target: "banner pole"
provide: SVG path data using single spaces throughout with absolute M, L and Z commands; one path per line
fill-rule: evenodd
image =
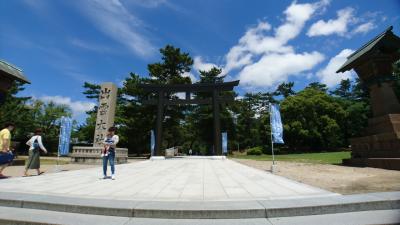
M 272 139 L 271 141 L 272 155 L 273 166 L 274 164 L 275 166 L 274 152 L 274 147 Z
M 60 150 L 62 143 L 62 133 L 64 120 L 64 116 L 62 116 L 60 122 L 60 127 L 59 138 L 59 142 L 57 154 L 57 160 L 56 165 L 54 171 L 55 172 L 60 172 L 59 165 Z
M 271 118 L 272 120 L 271 107 L 272 109 L 271 104 L 270 102 L 269 106 L 270 122 L 271 130 L 270 128 L 271 140 L 271 147 L 272 157 L 273 165 L 275 165 L 274 154 L 274 149 L 273 140 L 272 127 L 272 123 Z
M 272 119 L 272 111 L 271 102 L 269 105 L 270 124 L 270 128 L 271 140 L 271 147 L 272 157 L 272 161 L 271 172 L 274 173 L 275 169 L 275 165 L 274 148 L 273 138 Z

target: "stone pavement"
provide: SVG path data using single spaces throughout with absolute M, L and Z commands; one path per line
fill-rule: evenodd
M 75 197 L 90 198 L 159 201 L 200 201 L 253 200 L 331 196 L 338 195 L 333 193 L 300 183 L 237 163 L 228 159 L 222 160 L 203 158 L 183 158 L 179 159 L 173 159 L 137 162 L 132 164 L 116 165 L 116 180 L 106 179 L 101 179 L 102 171 L 101 167 L 36 176 L 15 178 L 0 180 L 0 191 Z
M 294 224 L 400 224 L 400 192 L 388 192 L 353 195 L 341 195 L 329 192 L 303 184 L 228 160 L 204 158 L 180 158 L 182 159 L 151 160 L 117 166 L 117 180 L 101 179 L 101 167 L 30 177 L 11 178 L 0 181 L 0 224 L 125 224 L 161 224 L 165 225 L 182 224 L 214 225 L 221 224 L 246 224 L 250 225 L 273 224 L 279 225 Z

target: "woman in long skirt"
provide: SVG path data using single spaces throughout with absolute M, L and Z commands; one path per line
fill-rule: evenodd
M 38 175 L 43 174 L 40 170 L 40 150 L 44 151 L 44 153 L 47 153 L 47 149 L 44 146 L 42 142 L 42 136 L 41 138 L 42 130 L 40 129 L 36 129 L 33 137 L 26 143 L 29 147 L 29 157 L 25 168 L 25 172 L 24 175 L 28 177 L 28 170 L 31 169 L 36 169 Z

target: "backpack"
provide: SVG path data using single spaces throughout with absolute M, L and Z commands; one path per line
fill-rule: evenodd
M 36 149 L 40 148 L 40 146 L 38 142 L 38 138 L 36 138 L 32 145 L 33 148 Z

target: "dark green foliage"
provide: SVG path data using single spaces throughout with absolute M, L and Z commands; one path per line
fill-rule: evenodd
M 279 96 L 280 95 L 284 97 L 284 98 L 288 98 L 287 97 L 295 94 L 294 89 L 293 91 L 294 82 L 287 82 L 289 83 L 282 82 L 277 88 L 277 89 L 274 94 Z
M 370 107 L 369 103 L 368 92 L 361 82 L 357 79 L 353 85 L 350 80 L 342 80 L 338 87 L 332 93 L 337 101 L 345 111 L 345 119 L 337 122 L 340 125 L 344 140 L 344 144 L 345 146 L 349 145 L 349 139 L 352 137 L 359 136 L 364 128 L 366 128 L 369 116 L 371 116 Z
M 327 92 L 328 89 L 326 85 L 318 82 L 313 82 L 309 84 L 306 88 L 312 88 L 323 92 Z
M 50 152 L 57 152 L 59 128 L 58 119 L 64 116 L 71 116 L 71 111 L 68 106 L 62 105 L 58 105 L 52 102 L 46 103 L 39 100 L 33 100 L 29 97 L 17 97 L 17 93 L 24 90 L 23 85 L 17 82 L 16 82 L 8 93 L 7 93 L 5 102 L 0 105 L 0 123 L 2 129 L 5 122 L 13 122 L 16 124 L 16 128 L 13 134 L 13 142 L 19 144 L 17 151 L 26 153 L 27 148 L 24 144 L 37 127 L 43 130 L 44 143 L 49 151 Z
M 263 151 L 262 151 L 261 147 L 253 147 L 255 148 L 251 148 L 246 151 L 246 154 L 249 155 L 262 155 Z
M 9 91 L 5 96 L 5 101 L 0 106 L 0 124 L 1 130 L 6 122 L 11 122 L 15 123 L 18 128 L 13 133 L 13 138 L 16 140 L 25 140 L 28 133 L 34 129 L 34 125 L 32 123 L 32 117 L 30 114 L 31 110 L 27 107 L 27 103 L 32 98 L 28 97 L 16 97 L 17 93 L 25 89 L 21 83 L 15 82 L 12 87 Z
M 100 90 L 101 89 L 100 85 L 92 84 L 85 82 L 83 86 L 85 90 L 83 93 L 87 98 L 92 99 L 97 99 L 99 98 Z
M 180 48 L 176 48 L 170 45 L 165 46 L 167 47 L 159 50 L 162 56 L 162 62 L 153 63 L 148 65 L 149 75 L 154 78 L 159 83 L 171 84 L 182 83 L 191 83 L 190 78 L 181 76 L 186 72 L 190 72 L 191 68 L 193 64 L 193 60 L 188 53 L 181 53 Z
M 200 79 L 199 83 L 222 83 L 224 80 L 225 76 L 220 76 L 222 69 L 214 67 L 210 69 L 212 70 L 206 71 L 199 71 L 200 75 Z
M 309 149 L 317 150 L 342 146 L 342 141 L 340 129 L 338 122 L 343 120 L 345 117 L 345 112 L 341 106 L 334 99 L 319 88 L 310 87 L 299 92 L 296 96 L 291 96 L 282 101 L 281 105 L 282 117 L 284 128 L 286 144 L 294 150 Z

